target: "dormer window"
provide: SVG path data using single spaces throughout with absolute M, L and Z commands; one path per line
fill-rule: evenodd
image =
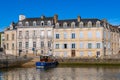
M 88 28 L 91 28 L 92 26 L 92 22 L 90 20 L 88 23 Z
M 80 28 L 83 28 L 83 22 L 80 22 L 79 25 Z
M 27 22 L 29 21 L 25 22 L 25 26 L 29 26 L 29 22 Z
M 59 23 L 56 23 L 56 27 L 59 28 Z
M 51 26 L 51 21 L 48 21 L 47 24 L 49 26 Z
M 41 21 L 41 26 L 44 26 L 44 21 Z
M 23 26 L 22 22 L 19 22 L 19 26 Z
M 97 21 L 96 23 L 96 27 L 100 27 L 100 21 Z
M 67 23 L 65 21 L 63 24 L 64 29 L 65 28 L 67 28 Z
M 75 28 L 75 22 L 72 22 L 71 25 L 72 28 Z
M 36 26 L 36 21 L 34 21 L 33 24 L 33 26 Z

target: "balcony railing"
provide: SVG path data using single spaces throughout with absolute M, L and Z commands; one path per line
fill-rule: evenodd
M 29 36 L 25 36 L 25 39 L 29 39 Z
M 33 39 L 37 39 L 37 36 L 32 36 Z
M 40 36 L 40 39 L 45 39 L 45 37 L 44 36 Z
M 18 36 L 18 39 L 22 39 L 24 37 L 22 36 Z

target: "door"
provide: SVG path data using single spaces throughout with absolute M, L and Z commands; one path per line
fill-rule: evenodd
M 75 50 L 72 50 L 71 53 L 71 57 L 75 57 Z

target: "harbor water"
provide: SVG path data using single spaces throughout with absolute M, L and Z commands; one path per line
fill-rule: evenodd
M 8 69 L 0 70 L 0 80 L 120 80 L 120 67 L 58 67 L 56 68 L 49 69 L 45 70 L 42 70 L 34 68 L 20 68 Z

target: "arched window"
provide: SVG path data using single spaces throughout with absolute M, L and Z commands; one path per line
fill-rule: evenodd
M 47 24 L 49 26 L 51 26 L 51 21 L 48 21 Z
M 96 27 L 100 27 L 100 21 L 97 21 L 96 23 Z
M 88 23 L 88 28 L 91 28 L 92 26 L 92 22 L 90 20 Z
M 44 21 L 41 21 L 41 26 L 44 26 Z
M 56 23 L 56 27 L 59 28 L 59 23 Z
M 79 25 L 80 28 L 83 28 L 83 22 L 80 22 Z
M 65 21 L 63 24 L 64 29 L 65 28 L 67 28 L 67 23 Z
M 72 22 L 71 25 L 72 28 L 75 28 L 75 22 Z
M 19 22 L 19 26 L 23 26 L 22 22 Z
M 36 26 L 36 21 L 34 21 L 33 24 L 33 26 Z
M 29 22 L 27 22 L 29 21 L 25 22 L 25 26 L 29 26 Z

